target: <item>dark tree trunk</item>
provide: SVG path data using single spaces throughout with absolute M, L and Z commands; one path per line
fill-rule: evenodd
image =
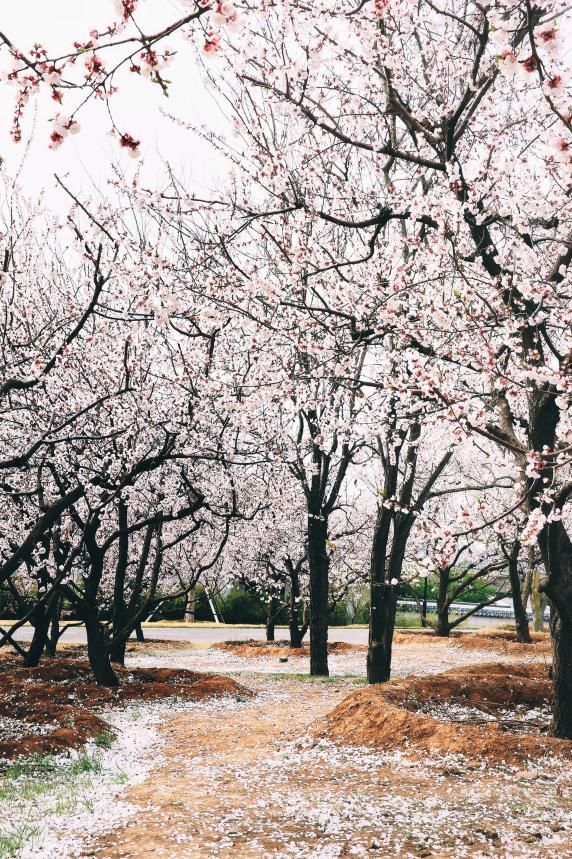
M 123 666 L 125 662 L 126 640 L 122 638 L 113 640 L 112 641 L 108 649 L 110 661 L 117 665 Z
M 140 621 L 135 626 L 135 630 L 136 640 L 141 643 L 145 641 L 144 632 Z
M 267 610 L 266 633 L 266 642 L 275 642 L 275 628 L 276 606 L 276 599 L 272 597 L 268 600 Z
M 451 628 L 449 621 L 449 609 L 450 605 L 448 597 L 448 592 L 450 577 L 450 568 L 441 568 L 439 571 L 439 586 L 436 601 L 436 605 L 437 621 L 434 628 L 436 636 L 443 637 L 449 637 Z
M 45 604 L 37 607 L 33 617 L 34 629 L 32 640 L 24 661 L 25 667 L 36 667 L 39 663 L 48 639 L 49 628 L 51 617 L 48 606 Z
M 370 573 L 370 608 L 367 665 L 367 678 L 369 683 L 382 683 L 389 680 L 391 667 L 391 650 L 396 608 L 396 599 L 395 588 L 386 584 L 387 568 L 387 554 L 389 535 L 392 522 L 392 514 L 384 505 L 378 509 L 373 538 Z
M 88 549 L 90 561 L 90 569 L 86 582 L 84 596 L 81 602 L 81 609 L 85 626 L 87 639 L 88 659 L 97 684 L 104 686 L 117 686 L 119 681 L 111 665 L 102 626 L 98 619 L 97 596 L 103 572 L 104 554 L 98 546 L 96 540 L 96 535 L 100 520 L 96 518 L 85 530 L 85 541 Z
M 327 544 L 328 524 L 326 518 L 318 511 L 313 516 L 310 512 L 308 520 L 308 537 L 310 585 L 310 675 L 315 676 L 329 676 L 327 647 L 328 639 L 328 607 L 329 585 L 329 558 L 327 552 Z
M 62 598 L 59 594 L 55 599 L 51 620 L 50 629 L 46 645 L 46 653 L 51 658 L 55 657 L 60 635 L 60 620 L 62 605 Z
M 304 623 L 299 627 L 299 607 L 301 591 L 300 584 L 300 572 L 301 562 L 295 566 L 290 557 L 285 558 L 285 565 L 290 581 L 290 590 L 288 612 L 289 610 L 289 625 L 290 647 L 298 649 L 303 646 L 303 640 L 308 628 L 308 624 Z
M 520 577 L 518 571 L 518 557 L 520 549 L 520 544 L 516 541 L 509 556 L 509 574 L 515 618 L 515 622 L 517 634 L 517 640 L 522 643 L 531 643 L 531 639 L 526 608 L 523 604 Z
M 553 655 L 552 676 L 554 687 L 552 734 L 558 738 L 572 739 L 572 625 L 561 618 L 552 606 L 550 623 Z
M 564 739 L 572 739 L 572 544 L 565 527 L 560 520 L 545 527 L 539 536 L 539 544 L 548 578 L 544 591 L 550 602 L 550 627 L 553 653 L 552 678 L 554 686 L 552 735 Z
M 84 617 L 87 638 L 88 656 L 91 668 L 97 684 L 103 686 L 116 686 L 120 683 L 111 665 L 109 653 L 107 649 L 102 627 L 97 617 L 96 612 L 88 611 Z
M 125 596 L 125 584 L 128 560 L 129 537 L 127 532 L 128 524 L 128 509 L 124 501 L 120 500 L 118 506 L 118 530 L 120 534 L 118 542 L 118 554 L 115 575 L 112 611 L 112 641 L 109 650 L 110 659 L 114 664 L 124 665 L 126 645 L 126 640 L 119 635 L 124 631 L 127 621 L 127 610 Z
M 367 661 L 367 679 L 370 684 L 383 683 L 390 679 L 391 671 L 392 643 L 397 604 L 397 587 L 383 583 L 376 584 L 372 591 L 373 598 L 370 610 L 369 641 Z

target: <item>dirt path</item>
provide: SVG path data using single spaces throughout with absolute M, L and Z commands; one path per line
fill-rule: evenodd
M 165 740 L 161 762 L 149 780 L 129 790 L 126 798 L 139 809 L 129 824 L 98 839 L 83 855 L 103 859 L 158 857 L 190 859 L 214 857 L 276 859 L 382 856 L 394 859 L 455 859 L 459 857 L 507 859 L 572 858 L 572 775 L 569 767 L 551 764 L 516 774 L 499 768 L 468 769 L 462 761 L 443 758 L 414 762 L 399 753 L 388 755 L 312 742 L 305 735 L 310 724 L 333 707 L 348 690 L 348 684 L 253 678 L 251 684 L 261 692 L 255 699 L 203 713 L 200 709 L 176 713 L 160 727 Z
M 258 777 L 277 752 L 303 736 L 310 724 L 334 706 L 348 687 L 319 683 L 299 683 L 291 681 L 273 685 L 281 688 L 261 693 L 256 699 L 238 708 L 201 718 L 194 712 L 174 715 L 161 729 L 167 743 L 164 752 L 166 761 L 151 779 L 129 791 L 128 799 L 141 809 L 131 824 L 101 840 L 89 855 L 110 859 L 118 857 L 160 857 L 255 856 L 270 855 L 276 846 L 276 814 L 280 814 L 280 804 L 268 797 L 268 808 L 259 792 Z M 283 791 L 285 773 L 273 769 L 272 781 Z M 303 701 L 298 699 L 299 691 L 303 691 Z

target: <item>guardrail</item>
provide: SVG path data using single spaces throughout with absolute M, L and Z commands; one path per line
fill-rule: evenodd
M 472 616 L 483 617 L 514 619 L 514 611 L 511 607 L 490 605 L 482 608 L 474 612 Z M 449 614 L 456 615 L 464 615 L 474 607 L 474 604 L 452 603 L 449 609 Z M 407 600 L 403 599 L 398 601 L 398 608 L 404 612 L 418 612 L 418 605 L 415 600 Z M 428 613 L 435 613 L 437 606 L 435 600 L 427 600 L 427 609 Z M 550 612 L 547 606 L 543 617 L 547 622 L 550 618 Z M 528 619 L 532 620 L 533 616 L 531 612 L 527 612 Z

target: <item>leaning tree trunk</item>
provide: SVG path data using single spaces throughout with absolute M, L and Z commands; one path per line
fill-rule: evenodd
M 310 585 L 310 675 L 315 676 L 329 676 L 327 647 L 328 639 L 328 607 L 329 585 L 329 558 L 327 552 L 327 518 L 317 513 L 308 517 L 308 538 Z
M 135 626 L 135 630 L 136 640 L 141 643 L 145 641 L 145 639 L 143 629 L 140 621 L 138 622 L 137 622 Z
M 51 614 L 49 608 L 49 604 L 44 604 L 36 607 L 32 621 L 34 625 L 34 631 L 31 643 L 24 660 L 25 667 L 37 667 L 39 663 L 48 639 L 49 628 L 51 619 Z

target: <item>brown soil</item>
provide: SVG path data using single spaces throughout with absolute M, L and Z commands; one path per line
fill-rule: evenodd
M 550 637 L 549 633 L 539 633 L 531 632 L 532 643 L 528 644 L 517 642 L 516 632 L 494 629 L 472 632 L 456 630 L 452 631 L 449 638 L 435 635 L 432 630 L 423 630 L 404 632 L 395 631 L 393 640 L 395 644 L 419 644 L 422 638 L 423 644 L 434 645 L 449 643 L 468 649 L 483 651 L 489 650 L 499 653 L 519 656 L 536 655 L 543 653 L 549 654 L 551 650 Z
M 546 667 L 541 665 L 492 663 L 447 671 L 441 674 L 393 680 L 383 685 L 364 688 L 352 693 L 314 727 L 314 733 L 337 742 L 386 750 L 405 749 L 414 754 L 430 751 L 463 754 L 472 759 L 485 759 L 490 762 L 518 762 L 548 754 L 572 758 L 572 742 L 544 736 L 533 736 L 504 731 L 501 725 L 495 722 L 483 725 L 448 724 L 419 712 L 420 706 L 432 701 L 453 701 L 482 706 L 490 712 L 513 705 L 525 704 L 531 707 L 544 705 L 550 700 L 551 686 Z
M 550 633 L 539 633 L 531 632 L 531 644 L 524 644 L 517 641 L 516 633 L 510 631 L 494 630 L 485 632 L 452 634 L 452 641 L 459 644 L 464 648 L 480 650 L 489 650 L 501 653 L 523 656 L 542 653 L 550 654 L 551 649 Z
M 188 652 L 197 648 L 196 644 L 189 641 L 185 641 L 165 639 L 148 639 L 143 642 L 138 642 L 134 640 L 130 640 L 127 644 L 126 651 L 126 655 L 131 656 L 152 655 L 176 652 Z M 58 646 L 58 655 L 69 657 L 84 658 L 87 654 L 87 644 L 60 642 Z
M 283 640 L 272 642 L 248 640 L 246 641 L 228 641 L 215 644 L 212 647 L 246 658 L 269 657 L 309 657 L 309 647 L 306 643 L 300 648 L 290 648 L 288 641 Z M 364 652 L 368 649 L 366 645 L 352 644 L 344 642 L 328 642 L 328 654 L 336 654 L 352 652 Z
M 49 729 L 50 733 L 40 734 L 31 731 L 29 735 L 16 739 L 0 741 L 0 758 L 9 758 L 36 753 L 54 752 L 81 746 L 88 739 L 109 729 L 106 722 L 92 710 L 133 700 L 153 701 L 176 695 L 185 700 L 197 700 L 229 694 L 244 697 L 251 695 L 250 691 L 232 679 L 216 675 L 164 668 L 158 669 L 119 669 L 120 686 L 112 688 L 98 686 L 93 681 L 89 665 L 86 661 L 72 658 L 57 658 L 43 662 L 36 668 L 23 668 L 12 659 L 3 659 L 0 674 L 0 716 L 6 716 Z

